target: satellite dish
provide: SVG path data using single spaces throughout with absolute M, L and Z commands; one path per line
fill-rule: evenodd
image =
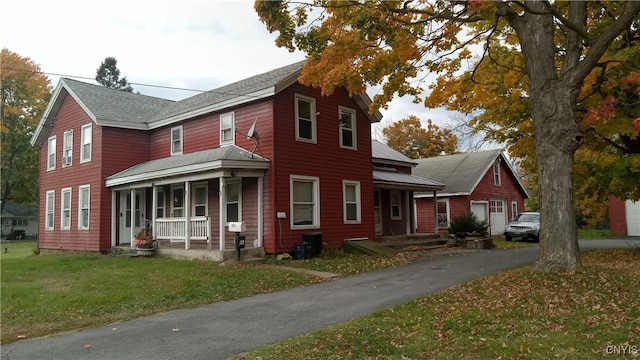
M 247 139 L 253 138 L 256 135 L 255 130 L 257 119 L 255 119 L 248 132 L 246 136 L 247 136 Z

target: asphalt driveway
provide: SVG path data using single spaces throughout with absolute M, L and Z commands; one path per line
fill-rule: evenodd
M 69 333 L 57 336 L 26 340 L 2 346 L 0 352 L 2 359 L 84 359 L 221 359 L 272 343 L 366 315 L 381 309 L 399 304 L 493 273 L 509 270 L 533 263 L 539 252 L 536 246 L 531 248 L 508 250 L 481 250 L 435 257 L 401 267 L 386 269 L 289 290 L 205 306 L 194 309 L 175 311 L 93 329 Z M 602 248 L 640 246 L 640 239 L 580 241 L 582 252 Z

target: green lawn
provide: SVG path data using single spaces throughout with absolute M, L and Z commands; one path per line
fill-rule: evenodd
M 1 247 L 0 250 L 0 261 L 9 259 L 24 258 L 33 255 L 37 250 L 37 242 L 30 240 L 14 240 L 10 241 L 4 241 L 0 243 Z
M 580 240 L 584 240 L 601 239 L 611 238 L 610 232 L 609 229 L 579 229 L 578 232 L 578 237 Z

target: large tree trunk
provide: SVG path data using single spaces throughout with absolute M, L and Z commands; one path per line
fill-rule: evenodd
M 575 106 L 580 84 L 566 84 L 566 80 L 558 76 L 558 70 L 556 66 L 553 17 L 545 12 L 544 4 L 539 1 L 526 3 L 538 12 L 534 13 L 527 13 L 522 17 L 513 17 L 508 20 L 517 30 L 525 59 L 528 78 L 535 137 L 541 219 L 540 242 L 540 253 L 536 266 L 542 270 L 555 272 L 576 270 L 581 268 L 577 238 L 577 227 L 573 188 L 573 158 L 581 140 L 581 132 L 575 120 Z

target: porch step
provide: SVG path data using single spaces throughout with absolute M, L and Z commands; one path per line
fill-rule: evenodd
M 422 250 L 433 248 L 443 247 L 447 245 L 447 239 L 439 238 L 405 238 L 399 239 L 390 239 L 378 242 L 392 248 L 400 250 L 404 250 L 410 248 L 418 248 Z

